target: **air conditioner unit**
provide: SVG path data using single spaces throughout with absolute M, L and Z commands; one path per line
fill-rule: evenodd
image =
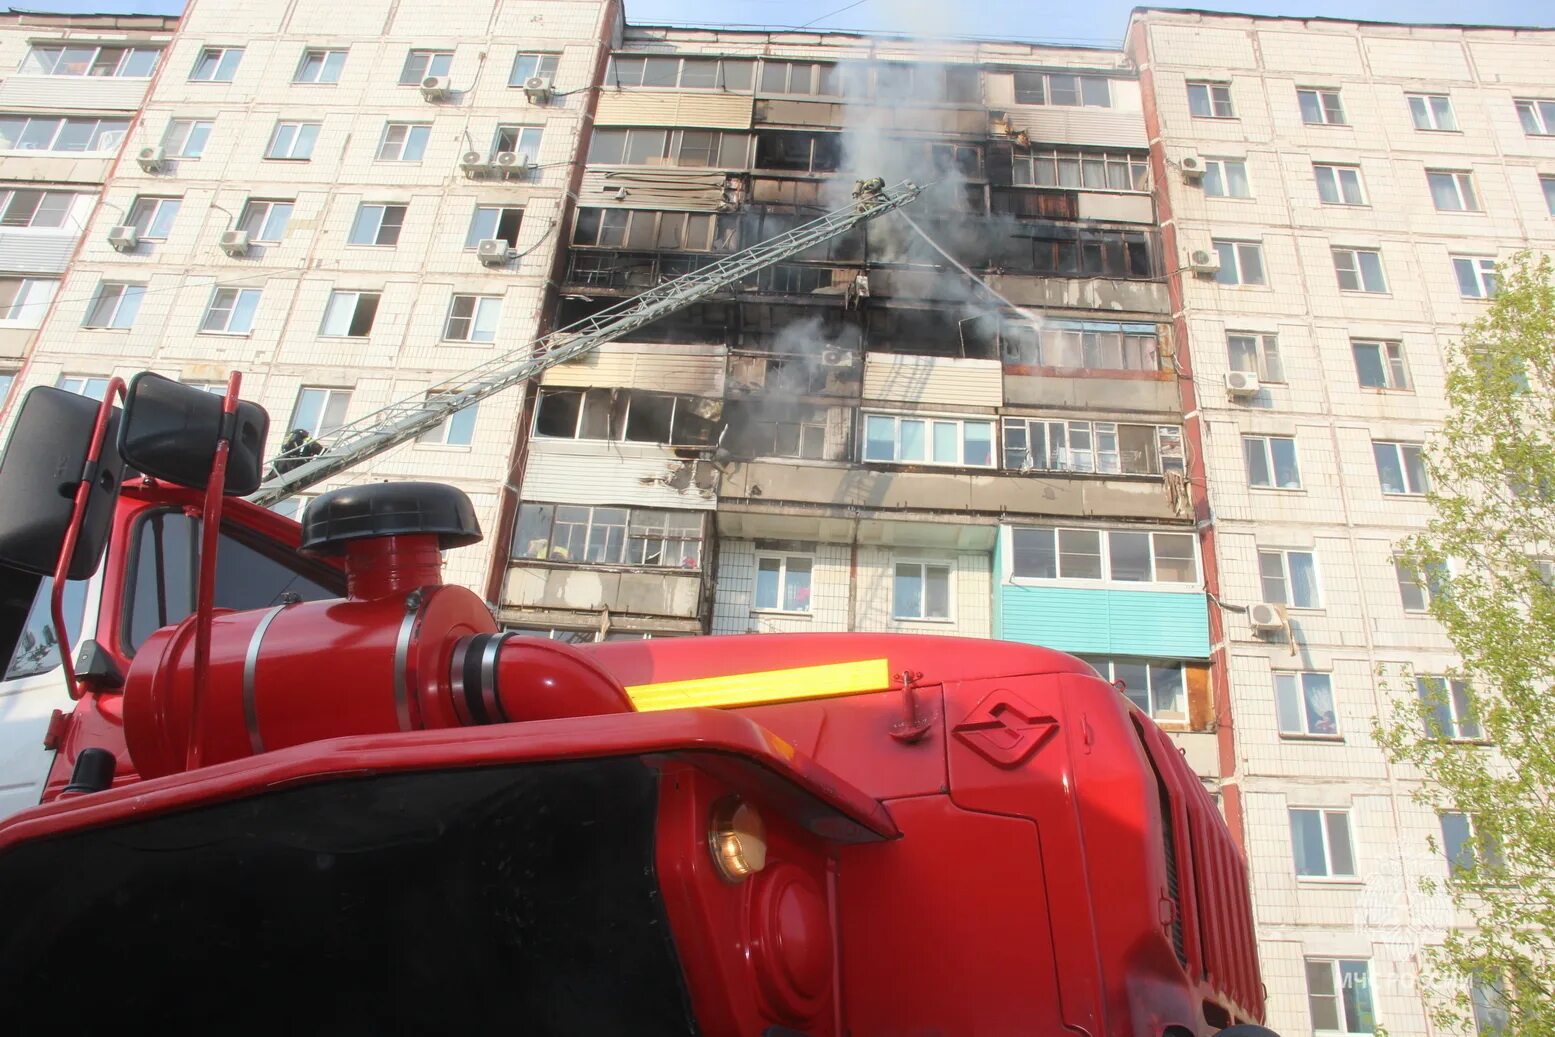
M 492 168 L 507 176 L 523 175 L 529 170 L 529 161 L 528 156 L 522 153 L 510 151 L 502 151 L 496 153 L 492 156 L 491 163 Z
M 511 250 L 508 241 L 501 239 L 483 239 L 478 242 L 476 251 L 479 261 L 483 264 L 489 266 L 499 266 L 504 264 L 509 260 Z
M 1203 275 L 1212 275 L 1218 273 L 1221 267 L 1218 251 L 1201 249 L 1190 252 L 1188 266 L 1193 272 Z
M 1257 375 L 1251 372 L 1237 371 L 1231 371 L 1226 374 L 1225 378 L 1228 395 L 1246 397 L 1256 395 L 1260 390 L 1261 386 Z
M 121 225 L 110 228 L 107 238 L 110 245 L 115 249 L 121 252 L 126 252 L 135 249 L 139 242 L 138 233 L 135 227 L 126 225 Z
M 439 101 L 447 99 L 452 93 L 449 78 L 441 76 L 427 76 L 420 82 L 420 91 L 424 99 L 428 101 Z
M 1203 159 L 1195 155 L 1190 155 L 1182 158 L 1179 163 L 1180 170 L 1185 181 L 1191 183 L 1201 181 L 1205 175 L 1206 167 Z
M 462 154 L 459 165 L 461 169 L 469 176 L 474 176 L 487 171 L 490 167 L 487 158 L 483 153 L 476 151 L 468 151 Z
M 222 233 L 219 242 L 221 248 L 228 256 L 242 256 L 248 253 L 250 246 L 250 232 L 246 230 L 230 230 Z
M 523 85 L 523 90 L 527 99 L 534 103 L 544 103 L 550 100 L 555 92 L 552 82 L 544 77 L 535 76 L 527 78 Z
M 1283 630 L 1286 625 L 1286 614 L 1283 606 L 1270 603 L 1258 603 L 1249 607 L 1247 613 L 1250 624 L 1255 631 L 1262 633 L 1270 633 Z
M 166 163 L 165 149 L 161 145 L 142 148 L 137 155 L 138 164 L 146 173 L 154 173 L 160 171 Z
M 849 350 L 837 348 L 828 348 L 821 353 L 821 366 L 835 368 L 852 368 L 855 363 L 855 354 Z

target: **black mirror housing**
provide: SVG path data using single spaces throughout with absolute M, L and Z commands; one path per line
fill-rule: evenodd
M 0 463 L 0 565 L 43 576 L 52 576 L 74 509 L 74 497 L 82 476 L 100 406 L 99 401 L 53 387 L 41 386 L 31 389 L 24 398 Z M 77 543 L 68 570 L 69 580 L 87 579 L 95 573 L 105 550 L 124 467 L 116 446 L 122 414 L 115 407 L 110 417 Z
M 223 426 L 223 397 L 150 372 L 139 373 L 130 381 L 119 436 L 119 455 L 142 473 L 167 482 L 198 489 L 206 488 Z M 230 496 L 251 494 L 260 486 L 263 466 L 262 453 L 268 430 L 268 413 L 258 404 L 239 400 L 222 493 Z

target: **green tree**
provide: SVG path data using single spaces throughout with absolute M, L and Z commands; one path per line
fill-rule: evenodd
M 1377 737 L 1393 760 L 1417 765 L 1427 779 L 1416 798 L 1451 818 L 1437 847 L 1459 853 L 1446 889 L 1456 905 L 1472 914 L 1476 928 L 1454 932 L 1428 956 L 1436 988 L 1462 991 L 1431 1008 L 1439 1024 L 1471 1026 L 1476 1007 L 1468 991 L 1495 989 L 1489 1008 L 1508 1037 L 1555 1036 L 1555 640 L 1555 281 L 1550 258 L 1523 254 L 1502 265 L 1497 296 L 1448 356 L 1446 425 L 1427 451 L 1432 517 L 1425 531 L 1405 541 L 1401 563 L 1413 571 L 1461 661 L 1460 684 L 1428 681 L 1410 688 L 1409 705 L 1377 726 Z

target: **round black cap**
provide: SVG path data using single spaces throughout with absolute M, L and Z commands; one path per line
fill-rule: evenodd
M 308 505 L 302 519 L 301 550 L 327 556 L 343 553 L 346 541 L 396 535 L 437 534 L 441 550 L 475 544 L 483 538 L 470 498 L 455 487 L 434 483 L 382 483 L 341 488 L 320 495 Z

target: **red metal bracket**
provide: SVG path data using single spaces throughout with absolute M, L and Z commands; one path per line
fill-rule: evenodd
M 892 677 L 893 684 L 901 684 L 903 691 L 903 719 L 892 726 L 889 730 L 891 737 L 906 744 L 918 743 L 932 728 L 933 717 L 920 713 L 917 691 L 917 682 L 923 678 L 922 672 L 906 670 Z

